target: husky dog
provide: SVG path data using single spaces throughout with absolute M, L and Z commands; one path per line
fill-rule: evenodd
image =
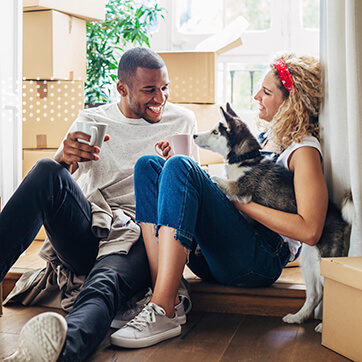
M 249 130 L 247 125 L 238 117 L 227 103 L 227 111 L 220 107 L 225 120 L 218 123 L 209 131 L 193 135 L 194 141 L 199 147 L 217 152 L 223 156 L 226 163 L 226 171 L 228 178 L 212 177 L 222 191 L 233 201 L 245 203 L 252 201 L 271 208 L 291 213 L 297 213 L 293 181 L 293 174 L 283 166 L 275 163 L 268 158 L 261 155 L 259 143 Z M 346 256 L 349 248 L 349 238 L 353 216 L 353 206 L 351 194 L 345 200 L 342 212 L 336 205 L 330 202 L 322 235 L 316 246 L 303 245 L 301 256 L 302 273 L 306 284 L 306 300 L 302 308 L 295 314 L 287 314 L 282 320 L 287 323 L 303 323 L 311 314 L 316 306 L 321 302 L 323 294 L 323 279 L 320 275 L 320 263 L 321 257 L 337 257 Z M 316 328 L 316 332 L 321 332 L 321 323 Z

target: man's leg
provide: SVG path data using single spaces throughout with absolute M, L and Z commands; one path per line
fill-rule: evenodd
M 57 255 L 68 268 L 78 274 L 87 274 L 93 266 L 98 250 L 99 240 L 91 233 L 91 212 L 90 205 L 77 184 L 67 170 L 57 162 L 51 159 L 40 160 L 26 177 L 5 206 L 0 215 L 0 282 L 8 271 L 22 253 L 30 245 L 43 223 L 44 223 L 53 247 Z
M 109 329 L 113 319 L 120 306 L 138 292 L 146 289 L 151 285 L 151 281 L 148 262 L 142 239 L 140 239 L 131 249 L 128 255 L 122 254 L 114 254 L 106 256 L 97 262 L 89 274 L 83 287 L 75 302 L 72 310 L 66 317 L 68 328 L 67 336 L 64 350 L 60 359 L 62 361 L 81 361 L 88 356 L 105 337 Z
M 44 223 L 53 248 L 61 261 L 71 270 L 78 274 L 88 274 L 94 264 L 98 250 L 99 239 L 94 236 L 91 231 L 91 208 L 83 193 L 68 171 L 54 160 L 46 159 L 39 161 L 23 181 L 5 207 L 0 216 L 0 281 L 20 255 L 31 243 L 42 224 Z M 23 361 L 25 356 L 35 359 L 39 357 L 39 353 L 44 356 L 44 360 L 55 361 L 61 351 L 67 335 L 67 324 L 63 317 L 54 313 L 43 313 L 31 319 L 24 327 L 21 333 L 18 351 L 6 360 L 16 362 Z

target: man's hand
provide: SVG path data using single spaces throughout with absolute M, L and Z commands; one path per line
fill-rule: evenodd
M 68 169 L 73 174 L 78 167 L 78 163 L 80 162 L 97 161 L 99 158 L 100 148 L 96 146 L 91 146 L 85 143 L 79 142 L 78 139 L 82 139 L 89 142 L 92 136 L 86 134 L 82 132 L 77 131 L 68 134 L 66 139 L 62 142 L 64 146 L 62 152 L 54 159 Z M 108 141 L 110 139 L 109 135 L 105 135 L 104 141 Z

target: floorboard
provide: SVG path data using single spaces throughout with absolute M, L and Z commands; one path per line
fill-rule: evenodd
M 105 339 L 84 362 L 92 362 L 124 361 L 139 362 L 147 361 L 156 362 L 179 362 L 220 361 L 226 362 L 237 361 L 259 361 L 318 362 L 322 361 L 338 362 L 349 361 L 345 358 L 321 345 L 321 335 L 313 331 L 318 321 L 310 321 L 302 325 L 285 325 L 280 318 L 276 317 L 255 316 L 235 314 L 191 312 L 188 316 L 188 323 L 183 327 L 181 336 L 148 348 L 132 350 L 111 346 L 109 342 L 109 335 L 116 330 L 111 329 Z M 18 305 L 4 306 L 4 313 L 0 320 L 0 360 L 15 351 L 17 346 L 21 328 L 31 317 L 41 312 L 50 310 L 65 313 L 58 310 L 40 307 L 25 307 Z

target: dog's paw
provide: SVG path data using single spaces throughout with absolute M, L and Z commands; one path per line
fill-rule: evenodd
M 217 176 L 212 176 L 212 180 L 214 181 L 224 194 L 229 195 L 229 180 L 224 179 Z
M 283 322 L 290 324 L 300 324 L 304 321 L 300 318 L 298 318 L 296 314 L 288 314 L 282 318 Z
M 318 324 L 315 328 L 315 332 L 320 333 L 322 333 L 322 322 Z

